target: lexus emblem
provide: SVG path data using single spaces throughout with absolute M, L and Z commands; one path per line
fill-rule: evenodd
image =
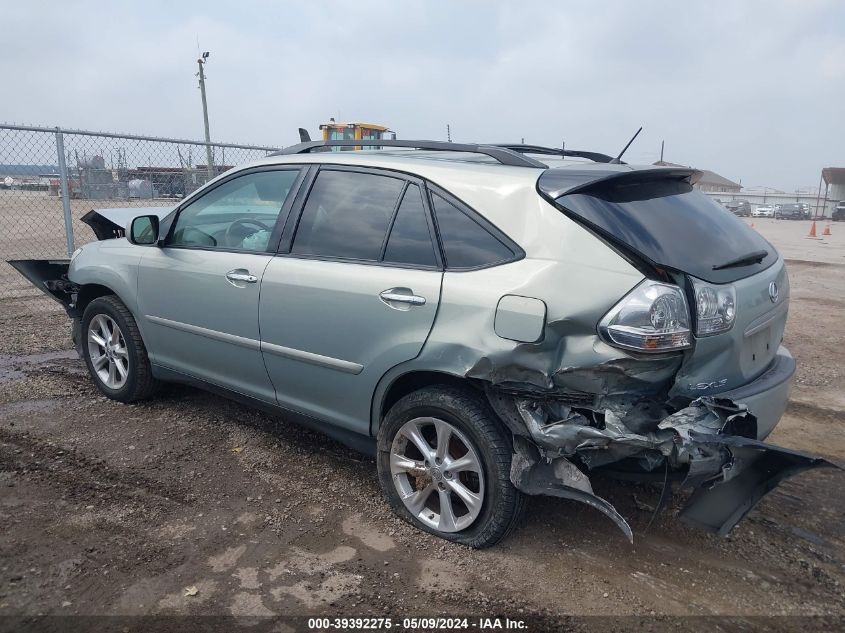
M 769 297 L 772 303 L 776 303 L 779 295 L 779 291 L 777 283 L 773 281 L 769 284 L 768 291 Z

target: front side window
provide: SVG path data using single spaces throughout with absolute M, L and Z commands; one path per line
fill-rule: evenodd
M 180 211 L 170 238 L 166 241 L 168 246 L 215 248 L 222 250 L 242 250 L 263 252 L 267 249 L 271 235 L 282 208 L 298 175 L 299 170 L 278 170 L 246 174 L 221 184 L 185 207 Z
M 386 233 L 404 183 L 401 179 L 366 173 L 326 170 L 319 173 L 306 202 L 293 243 L 291 253 L 296 254 L 378 261 Z
M 514 252 L 473 219 L 438 194 L 432 193 L 436 218 L 448 268 L 473 268 L 500 263 L 512 259 Z

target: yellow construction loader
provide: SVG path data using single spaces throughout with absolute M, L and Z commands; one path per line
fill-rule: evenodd
M 319 126 L 324 141 L 331 140 L 384 140 L 396 138 L 395 132 L 384 126 L 370 123 L 338 123 L 332 117 L 329 122 Z M 348 151 L 361 150 L 362 146 L 351 145 L 347 146 L 332 147 L 330 151 Z M 300 128 L 300 137 L 303 142 L 311 140 L 306 130 Z M 378 149 L 380 148 L 367 145 L 367 149 Z

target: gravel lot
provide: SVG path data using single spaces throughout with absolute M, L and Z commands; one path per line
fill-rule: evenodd
M 630 519 L 636 537 L 632 547 L 604 516 L 580 504 L 559 499 L 535 498 L 520 530 L 496 548 L 477 552 L 421 534 L 393 517 L 380 495 L 374 463 L 315 433 L 197 390 L 173 386 L 152 402 L 127 406 L 100 397 L 71 348 L 63 311 L 43 299 L 21 297 L 0 302 L 0 615 L 70 614 L 381 615 L 459 614 L 537 616 L 536 630 L 567 626 L 569 615 L 828 615 L 841 624 L 845 611 L 845 474 L 825 468 L 793 478 L 774 491 L 726 539 L 688 529 L 676 522 L 677 502 L 647 529 L 660 490 L 640 485 L 597 480 L 596 489 Z M 755 226 L 791 259 L 792 309 L 785 342 L 800 363 L 790 408 L 769 441 L 845 462 L 845 396 L 842 387 L 845 346 L 845 227 L 834 224 L 831 239 L 806 240 L 809 223 L 754 220 Z M 783 619 L 784 630 L 796 621 Z

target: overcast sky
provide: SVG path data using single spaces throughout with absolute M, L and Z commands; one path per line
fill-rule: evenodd
M 447 122 L 454 141 L 524 141 L 617 153 L 640 124 L 645 129 L 625 157 L 633 163 L 658 160 L 661 140 L 666 142 L 665 160 L 711 169 L 746 186 L 816 187 L 822 166 L 845 166 L 845 3 L 840 0 L 771 0 L 763 2 L 550 2 L 321 1 L 221 2 L 49 2 L 0 0 L 0 121 L 194 138 L 202 138 L 201 102 L 195 75 L 198 46 L 211 52 L 206 74 L 212 139 L 279 146 L 298 142 L 297 127 L 304 126 L 316 137 L 318 125 L 332 117 L 385 123 L 402 137 L 445 139 Z

